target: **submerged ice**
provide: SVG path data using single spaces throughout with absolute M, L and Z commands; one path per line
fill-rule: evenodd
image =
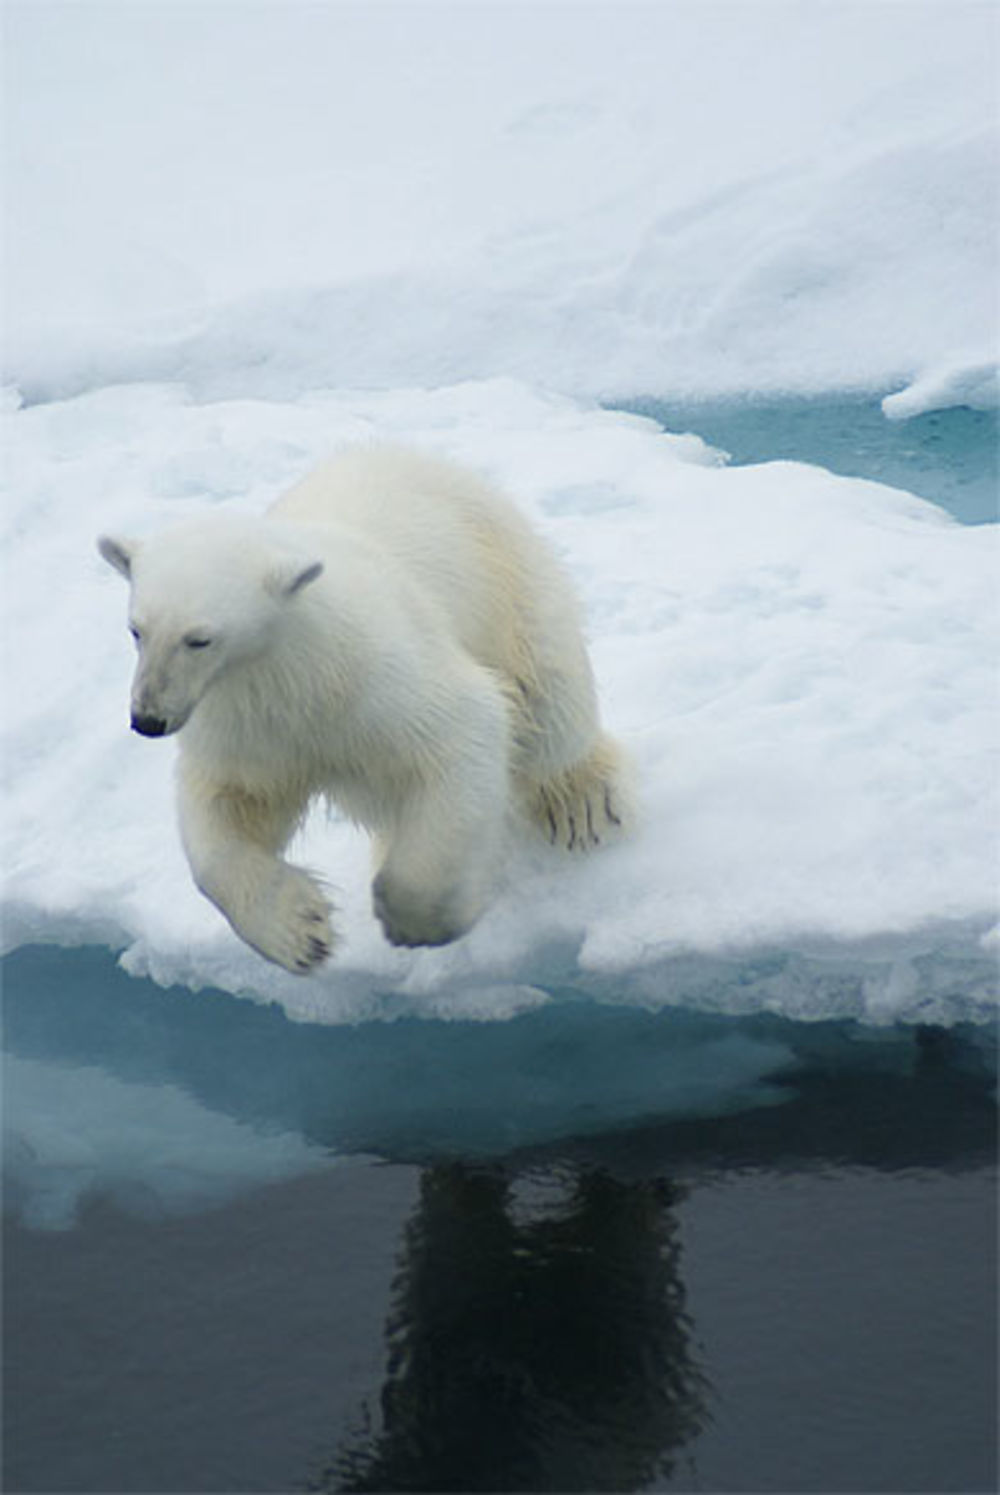
M 108 952 L 37 947 L 17 951 L 6 961 L 3 1161 L 7 1207 L 35 1228 L 67 1228 L 86 1210 L 109 1205 L 148 1217 L 212 1206 L 247 1191 L 363 1158 L 430 1165 L 454 1159 L 511 1160 L 521 1169 L 608 1134 L 678 1122 L 678 1164 L 693 1121 L 792 1107 L 811 1092 L 809 1107 L 823 1106 L 832 1074 L 848 1085 L 895 1085 L 928 1115 L 950 1096 L 975 1109 L 991 1084 L 990 1057 L 975 1028 L 965 1028 L 933 1045 L 907 1030 L 872 1031 L 851 1023 L 807 1024 L 750 1013 L 741 1017 L 590 1002 L 573 992 L 556 993 L 502 1022 L 459 1022 L 404 1015 L 396 1021 L 327 1026 L 293 1023 L 276 1007 L 253 1006 L 225 994 L 162 989 L 121 972 Z M 840 1149 L 871 1149 L 870 1123 L 834 1098 Z M 877 1129 L 881 1166 L 894 1166 L 884 1115 Z M 943 1124 L 938 1142 L 945 1157 L 953 1145 Z M 792 1127 L 793 1148 L 806 1142 Z

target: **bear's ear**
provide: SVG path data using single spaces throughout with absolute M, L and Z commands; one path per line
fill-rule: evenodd
M 102 557 L 127 580 L 131 578 L 132 559 L 135 548 L 134 542 L 108 536 L 100 536 L 97 542 L 97 547 Z
M 290 598 L 312 583 L 322 574 L 324 568 L 321 560 L 304 565 L 300 562 L 293 562 L 274 569 L 268 579 L 266 584 L 269 591 L 278 598 Z

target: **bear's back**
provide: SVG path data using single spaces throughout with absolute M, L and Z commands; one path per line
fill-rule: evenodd
M 534 671 L 524 656 L 527 636 L 537 642 L 550 636 L 557 648 L 561 633 L 574 631 L 576 606 L 559 568 L 517 509 L 476 475 L 446 461 L 401 447 L 351 448 L 320 467 L 273 504 L 268 516 L 285 523 L 344 527 L 363 536 L 367 543 L 382 553 L 442 609 L 462 645 L 478 660 L 510 676 Z

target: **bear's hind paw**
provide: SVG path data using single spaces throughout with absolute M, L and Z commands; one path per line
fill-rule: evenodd
M 619 839 L 629 828 L 632 816 L 628 787 L 613 745 L 606 739 L 599 750 L 581 763 L 545 781 L 530 786 L 526 798 L 527 814 L 550 844 L 572 852 L 587 852 Z

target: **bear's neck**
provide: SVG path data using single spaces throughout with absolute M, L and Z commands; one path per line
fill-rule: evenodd
M 373 762 L 396 765 L 392 771 L 410 774 L 427 724 L 424 719 L 441 689 L 431 682 L 438 675 L 419 632 L 382 629 L 369 614 L 350 609 L 349 600 L 320 595 L 315 600 L 305 597 L 277 627 L 261 654 L 233 666 L 210 687 L 181 735 L 181 753 L 191 753 L 216 781 L 252 793 L 273 793 L 280 788 L 303 799 L 322 792 L 339 802 L 354 818 L 368 821 L 368 783 Z
M 272 779 L 277 761 L 317 766 L 330 758 L 334 735 L 354 736 L 353 722 L 364 706 L 365 680 L 357 662 L 365 659 L 364 644 L 356 638 L 357 626 L 345 618 L 317 617 L 317 609 L 304 606 L 305 598 L 272 632 L 266 648 L 246 660 L 235 663 L 216 680 L 197 707 L 182 736 L 182 747 L 196 750 L 200 758 L 211 758 L 227 778 L 250 781 L 260 774 Z M 339 733 L 330 732 L 335 721 Z

